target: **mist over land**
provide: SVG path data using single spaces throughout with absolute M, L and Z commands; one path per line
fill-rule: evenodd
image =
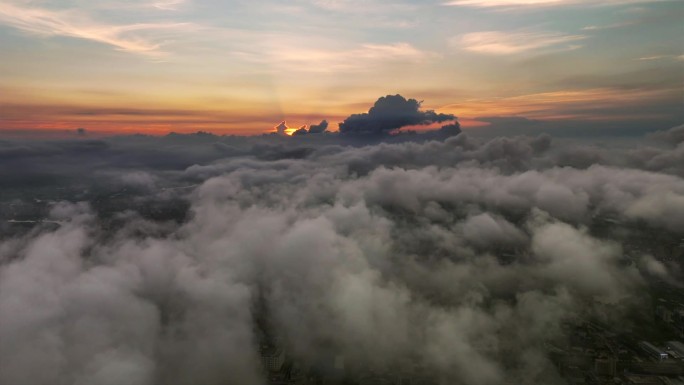
M 157 137 L 137 135 L 90 139 L 85 131 L 68 140 L 0 140 L 0 197 L 0 384 L 217 384 L 313 383 L 506 384 L 566 384 L 568 379 L 556 357 L 573 343 L 579 324 L 603 325 L 616 335 L 642 339 L 658 334 L 652 312 L 661 293 L 681 299 L 684 247 L 684 133 L 682 125 L 617 144 L 556 138 L 547 135 L 482 138 L 460 131 L 457 124 L 424 133 L 388 134 L 397 127 L 456 119 L 422 110 L 401 97 L 403 107 L 391 114 L 400 121 L 378 124 L 372 112 L 351 116 L 344 131 L 335 134 L 318 129 L 290 137 L 276 134 L 251 137 L 221 136 L 205 133 Z M 264 360 L 265 349 L 277 349 L 285 358 L 290 382 L 279 382 Z

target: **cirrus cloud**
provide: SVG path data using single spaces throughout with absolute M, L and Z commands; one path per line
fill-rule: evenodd
M 562 50 L 575 49 L 582 46 L 571 43 L 586 39 L 585 35 L 572 35 L 555 32 L 515 31 L 482 31 L 478 32 L 467 33 L 459 37 L 456 37 L 451 40 L 451 44 L 466 50 L 480 53 L 498 55 L 506 55 L 543 49 L 558 49 Z
M 108 45 L 122 51 L 148 55 L 161 55 L 161 39 L 149 35 L 153 32 L 186 30 L 194 26 L 189 23 L 155 22 L 120 24 L 106 23 L 94 20 L 86 13 L 74 9 L 56 10 L 7 3 L 0 5 L 0 25 L 4 24 L 30 34 L 41 36 L 62 36 L 88 40 Z
M 619 5 L 639 3 L 643 3 L 658 2 L 663 0 L 611 0 L 603 1 L 599 3 L 585 0 L 454 0 L 443 3 L 443 5 L 450 6 L 462 6 L 486 8 L 503 7 L 524 7 L 547 6 L 559 6 L 576 5 L 580 4 L 585 5 Z

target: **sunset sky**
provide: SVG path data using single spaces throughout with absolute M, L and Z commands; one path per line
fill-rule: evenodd
M 662 129 L 684 122 L 684 1 L 586 0 L 267 0 L 1 0 L 0 13 L 0 133 L 36 130 L 72 130 L 81 127 L 96 133 L 154 133 L 208 131 L 224 134 L 261 134 L 285 119 L 293 127 L 329 119 L 333 131 L 348 114 L 366 111 L 379 96 L 397 93 L 424 101 L 423 107 L 457 115 L 467 129 L 510 118 L 620 126 L 639 125 Z

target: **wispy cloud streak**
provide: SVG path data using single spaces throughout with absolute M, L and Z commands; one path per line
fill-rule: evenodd
M 163 10 L 176 10 L 182 5 L 187 2 L 185 1 L 187 0 L 161 0 L 151 3 L 152 7 Z
M 303 44 L 293 44 L 290 39 L 276 38 L 264 45 L 262 51 L 269 53 L 265 55 L 261 52 L 252 52 L 244 54 L 247 59 L 259 62 L 266 61 L 272 65 L 294 71 L 309 72 L 362 71 L 370 69 L 379 64 L 393 62 L 420 62 L 433 57 L 434 53 L 423 51 L 408 43 L 402 42 L 387 44 L 375 44 L 369 43 L 361 44 L 355 47 L 326 48 L 323 41 L 310 41 Z
M 639 23 L 639 22 L 635 20 L 631 20 L 633 21 L 630 21 L 615 23 L 604 25 L 592 25 L 586 26 L 581 29 L 584 31 L 597 31 L 611 29 L 621 28 L 635 25 Z
M 28 33 L 47 36 L 64 36 L 89 40 L 109 45 L 123 51 L 149 55 L 158 55 L 162 54 L 159 43 L 154 39 L 141 36 L 135 32 L 186 29 L 192 25 L 187 23 L 141 23 L 118 25 L 99 23 L 90 19 L 88 16 L 73 10 L 57 11 L 39 8 L 29 8 L 8 4 L 0 4 L 0 24 L 4 24 Z
M 504 7 L 528 7 L 551 6 L 557 6 L 578 5 L 576 4 L 601 6 L 612 5 L 620 5 L 640 3 L 645 3 L 658 2 L 663 0 L 609 0 L 598 2 L 590 0 L 454 0 L 443 3 L 443 5 L 450 6 L 461 6 L 487 8 Z
M 648 117 L 643 105 L 647 104 L 655 106 L 674 100 L 681 91 L 675 88 L 667 89 L 634 89 L 612 88 L 594 88 L 592 89 L 568 89 L 555 91 L 489 99 L 468 99 L 458 104 L 441 106 L 439 111 L 452 112 L 458 112 L 460 117 L 493 116 L 523 116 L 536 119 L 579 119 L 592 120 L 640 118 Z
M 502 55 L 507 55 L 553 47 L 559 49 L 565 50 L 578 48 L 578 45 L 570 45 L 569 43 L 576 42 L 585 39 L 587 36 L 579 35 L 570 35 L 553 32 L 543 32 L 521 31 L 514 32 L 498 31 L 484 31 L 468 33 L 452 39 L 452 45 L 471 51 L 485 54 Z

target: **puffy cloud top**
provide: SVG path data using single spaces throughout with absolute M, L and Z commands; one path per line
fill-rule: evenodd
M 0 217 L 18 219 L 0 222 L 0 384 L 120 384 L 150 385 L 225 384 L 259 385 L 267 382 L 260 355 L 266 331 L 274 335 L 290 363 L 318 372 L 323 383 L 342 383 L 327 369 L 342 361 L 350 382 L 388 371 L 412 380 L 460 385 L 563 384 L 548 346 L 562 346 L 569 336 L 566 326 L 582 319 L 602 320 L 617 332 L 632 331 L 652 319 L 638 319 L 649 305 L 648 285 L 652 279 L 683 287 L 684 177 L 682 146 L 607 148 L 548 137 L 503 137 L 485 141 L 462 134 L 442 140 L 388 141 L 374 145 L 341 135 L 308 135 L 296 140 L 279 135 L 245 138 L 199 134 L 44 142 L 0 142 L 1 180 Z M 453 134 L 459 127 L 446 125 L 443 130 Z M 50 209 L 41 215 L 40 204 Z
M 308 132 L 311 133 L 321 133 L 327 130 L 329 124 L 327 120 L 322 120 L 319 124 L 315 125 L 311 125 Z
M 382 135 L 403 127 L 414 125 L 424 125 L 455 120 L 455 116 L 451 114 L 439 114 L 432 110 L 420 111 L 421 103 L 414 99 L 407 99 L 398 94 L 396 95 L 389 95 L 379 98 L 367 113 L 357 114 L 352 115 L 339 125 L 340 132 L 344 134 L 377 135 Z

